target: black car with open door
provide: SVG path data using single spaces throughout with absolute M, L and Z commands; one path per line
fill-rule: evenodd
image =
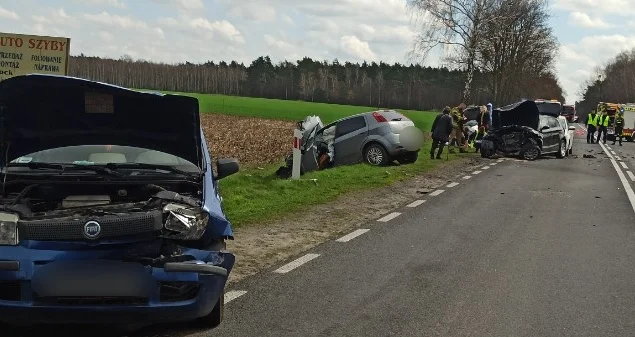
M 508 156 L 519 156 L 527 160 L 534 160 L 541 155 L 554 154 L 559 158 L 563 158 L 566 154 L 566 142 L 564 132 L 559 125 L 556 115 L 552 115 L 550 111 L 541 112 L 535 101 L 526 100 L 493 110 L 492 121 L 492 128 L 483 139 L 481 151 L 482 157 L 490 157 L 497 153 Z

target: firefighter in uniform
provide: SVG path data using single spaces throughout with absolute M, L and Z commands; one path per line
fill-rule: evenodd
M 587 142 L 588 144 L 592 144 L 594 143 L 596 128 L 597 130 L 598 120 L 599 116 L 597 115 L 595 110 L 592 110 L 589 114 L 587 118 Z
M 463 125 L 466 118 L 463 114 L 463 110 L 466 105 L 462 103 L 457 107 L 451 108 L 451 116 L 453 120 L 453 129 L 450 144 L 460 148 L 459 149 L 460 153 L 466 153 L 465 144 L 465 139 L 463 131 Z M 449 152 L 454 154 L 454 150 L 452 147 Z
M 607 129 L 609 125 L 610 117 L 604 108 L 603 110 L 599 117 L 598 124 L 598 132 L 597 143 L 600 143 L 600 138 L 605 145 L 606 143 Z
M 615 137 L 612 144 L 614 146 L 619 136 L 619 145 L 622 146 L 622 135 L 624 124 L 624 120 L 623 116 L 621 112 L 617 112 L 615 116 L 614 126 L 615 128 L 615 133 L 614 135 Z

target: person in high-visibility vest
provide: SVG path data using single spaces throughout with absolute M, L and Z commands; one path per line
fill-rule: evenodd
M 587 143 L 592 144 L 594 143 L 596 129 L 597 129 L 599 115 L 597 115 L 595 110 L 593 110 L 588 114 L 587 119 Z
M 624 124 L 624 119 L 622 113 L 618 112 L 615 116 L 614 127 L 615 125 L 615 137 L 612 144 L 614 146 L 619 136 L 619 145 L 622 146 L 622 136 Z
M 602 139 L 603 143 L 606 144 L 607 129 L 609 125 L 610 117 L 606 111 L 604 113 L 599 116 L 598 125 L 598 131 L 597 142 L 600 143 L 600 139 Z

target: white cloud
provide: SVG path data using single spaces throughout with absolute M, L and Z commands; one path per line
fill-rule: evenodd
M 284 13 L 281 17 L 282 22 L 288 25 L 295 25 L 295 23 L 292 18 L 287 15 L 284 15 Z
M 610 28 L 614 26 L 607 23 L 602 20 L 603 19 L 598 18 L 592 19 L 588 14 L 580 12 L 571 12 L 569 18 L 569 24 L 576 26 L 580 26 L 586 28 Z
M 236 42 L 241 44 L 245 42 L 243 37 L 233 24 L 225 20 L 217 21 L 210 21 L 204 18 L 199 18 L 194 19 L 189 21 L 189 25 L 191 28 L 198 29 L 202 30 L 204 35 L 208 38 L 220 37 L 229 42 Z
M 635 15 L 635 0 L 560 0 L 556 0 L 554 3 L 554 9 L 559 9 L 573 12 L 577 12 L 591 14 L 616 14 L 622 16 L 630 16 Z
M 284 51 L 290 51 L 294 49 L 296 47 L 291 44 L 285 41 L 285 39 L 280 39 L 268 34 L 265 34 L 263 38 L 264 41 L 266 46 L 270 48 L 279 50 Z
M 84 14 L 83 18 L 88 21 L 109 26 L 113 26 L 125 29 L 144 29 L 148 28 L 147 23 L 129 16 L 112 15 L 106 12 L 102 12 L 98 14 Z
M 369 42 L 361 41 L 357 36 L 342 36 L 341 41 L 341 45 L 342 51 L 355 58 L 361 60 L 375 61 L 377 58 L 376 54 L 372 51 L 368 43 Z
M 76 2 L 84 4 L 99 6 L 103 6 L 104 5 L 113 7 L 121 9 L 125 9 L 126 7 L 122 0 L 78 0 L 74 1 Z
M 241 2 L 236 4 L 229 10 L 229 14 L 233 17 L 243 19 L 248 21 L 261 22 L 270 22 L 274 21 L 277 17 L 277 13 L 275 8 L 265 3 L 255 2 L 247 2 L 243 3 Z
M 72 26 L 77 27 L 77 19 L 73 16 L 69 15 L 63 8 L 55 9 L 50 8 L 43 11 L 47 15 L 33 15 L 31 19 L 37 23 L 50 25 L 51 24 L 55 25 Z
M 176 6 L 178 10 L 185 11 L 194 11 L 201 10 L 205 7 L 202 0 L 151 0 L 154 2 L 160 4 L 166 4 Z
M 20 17 L 19 16 L 16 12 L 8 10 L 2 7 L 0 7 L 0 19 L 6 19 L 15 20 L 19 20 Z

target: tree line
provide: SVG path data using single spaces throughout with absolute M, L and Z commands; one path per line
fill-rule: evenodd
M 268 56 L 259 57 L 248 66 L 234 61 L 227 63 L 223 61 L 216 63 L 212 61 L 201 64 L 186 62 L 178 64 L 166 64 L 132 59 L 127 56 L 117 59 L 112 59 L 80 55 L 71 57 L 69 64 L 69 75 L 134 88 L 183 92 L 206 93 L 355 105 L 420 110 L 440 109 L 445 106 L 456 105 L 462 101 L 462 90 L 465 71 L 440 67 L 436 68 L 412 64 L 362 63 L 317 61 L 307 57 L 294 63 L 285 61 L 274 64 Z M 563 96 L 555 77 L 551 74 L 538 74 L 517 80 L 514 92 L 503 99 L 496 97 L 489 82 L 490 74 L 477 72 L 474 79 L 472 103 L 481 104 L 492 102 L 496 105 L 503 105 L 522 98 Z
M 591 110 L 596 108 L 598 102 L 625 103 L 635 103 L 635 49 L 620 52 L 603 67 L 598 69 L 585 83 L 582 90 L 582 99 L 577 105 L 577 110 L 579 115 L 585 115 Z

